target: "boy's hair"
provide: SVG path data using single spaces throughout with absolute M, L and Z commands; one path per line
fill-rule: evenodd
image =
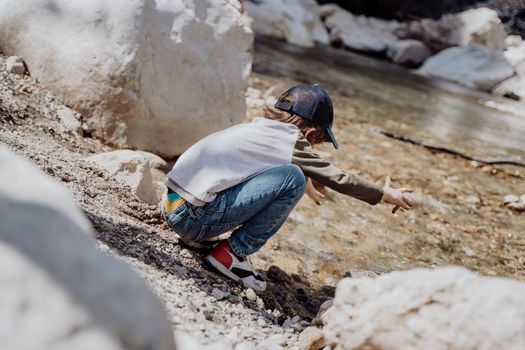
M 306 136 L 306 131 L 312 128 L 315 128 L 315 131 L 309 134 L 307 137 L 308 142 L 312 145 L 323 143 L 328 141 L 328 135 L 325 127 L 315 124 L 308 120 L 297 115 L 291 114 L 287 112 L 281 111 L 268 105 L 264 107 L 264 117 L 268 119 L 275 120 L 281 122 L 293 124 L 298 127 L 301 132 Z

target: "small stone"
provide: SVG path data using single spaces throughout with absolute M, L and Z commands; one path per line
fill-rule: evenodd
M 221 300 L 225 298 L 226 296 L 224 292 L 217 288 L 214 288 L 211 293 L 213 297 L 217 299 L 217 300 Z
M 257 300 L 257 296 L 253 289 L 249 288 L 250 289 L 247 289 L 245 293 L 248 300 L 255 302 Z
M 312 323 L 316 325 L 323 325 L 322 317 L 327 310 L 333 305 L 333 299 L 331 298 L 322 303 L 316 316 L 313 320 Z
M 12 56 L 8 58 L 7 59 L 5 64 L 6 66 L 6 70 L 10 73 L 21 75 L 25 74 L 26 70 L 23 60 L 20 57 L 16 56 Z
M 259 309 L 263 309 L 263 310 L 265 309 L 265 305 L 264 302 L 261 298 L 257 297 L 256 302 L 257 306 Z
M 293 322 L 291 323 L 296 323 L 302 319 L 298 316 L 294 316 L 291 321 Z
M 508 206 L 511 209 L 520 212 L 524 212 L 525 210 L 525 202 L 515 202 L 513 203 L 509 203 Z
M 299 349 L 304 350 L 317 350 L 322 348 L 326 345 L 325 340 L 323 334 L 321 330 L 315 327 L 309 327 L 302 331 L 299 337 Z
M 288 318 L 283 322 L 282 327 L 282 328 L 286 329 L 291 327 L 293 323 L 292 320 L 293 319 Z
M 192 258 L 192 254 L 186 249 L 182 249 L 180 253 L 181 256 L 185 258 L 189 258 L 188 259 Z
M 510 195 L 506 195 L 503 199 L 503 202 L 505 205 L 511 203 L 519 202 L 520 198 L 519 197 L 515 195 L 509 194 Z
M 524 203 L 525 203 L 525 195 L 523 195 L 520 197 L 520 201 Z
M 463 251 L 468 257 L 472 257 L 476 255 L 475 253 L 472 249 L 468 247 L 465 247 L 464 246 Z
M 475 206 L 480 204 L 481 203 L 481 199 L 478 197 L 474 195 L 473 195 L 465 197 L 465 201 L 469 204 Z
M 65 107 L 58 110 L 57 111 L 57 115 L 60 120 L 67 131 L 74 132 L 81 132 L 82 130 L 82 125 L 77 116 L 77 113 L 71 109 L 66 107 Z

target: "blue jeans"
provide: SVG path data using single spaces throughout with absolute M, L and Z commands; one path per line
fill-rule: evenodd
M 167 223 L 183 240 L 200 241 L 218 236 L 235 228 L 228 240 L 231 248 L 239 256 L 246 256 L 259 250 L 279 229 L 284 223 L 287 217 L 304 193 L 306 185 L 305 177 L 302 171 L 298 166 L 290 164 L 271 168 L 237 185 L 218 193 L 213 201 L 202 206 L 195 206 L 187 202 L 170 213 L 164 213 Z

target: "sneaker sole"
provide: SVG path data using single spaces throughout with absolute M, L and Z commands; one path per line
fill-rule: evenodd
M 237 276 L 234 274 L 221 263 L 213 257 L 209 256 L 205 258 L 206 261 L 218 271 L 229 278 L 237 282 L 242 282 L 241 278 Z

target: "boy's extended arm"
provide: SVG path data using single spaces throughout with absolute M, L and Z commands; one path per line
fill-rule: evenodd
M 293 152 L 292 163 L 298 165 L 303 171 L 306 176 L 338 192 L 345 194 L 374 205 L 380 202 L 383 196 L 383 191 L 382 187 L 375 184 L 349 172 L 344 171 L 338 168 L 328 161 L 324 159 L 314 151 L 311 145 L 300 132 Z

